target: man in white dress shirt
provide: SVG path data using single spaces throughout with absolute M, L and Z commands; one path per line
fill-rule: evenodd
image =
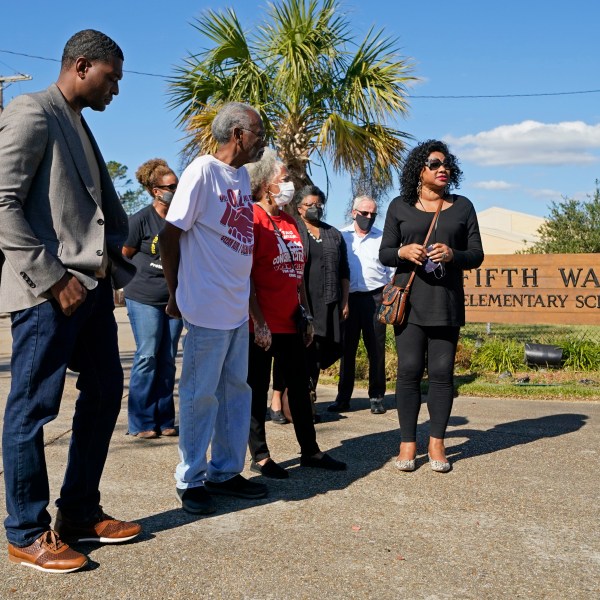
M 343 412 L 349 410 L 354 386 L 356 354 L 361 332 L 369 361 L 369 385 L 368 390 L 372 414 L 382 414 L 387 412 L 383 402 L 386 387 L 385 368 L 385 350 L 386 326 L 377 321 L 376 315 L 383 287 L 390 279 L 393 269 L 382 265 L 378 257 L 382 231 L 373 227 L 377 212 L 377 202 L 368 196 L 360 196 L 354 199 L 352 213 L 353 223 L 341 230 L 347 246 L 350 272 L 349 317 L 344 323 L 344 338 L 337 398 L 327 409 L 330 412 Z

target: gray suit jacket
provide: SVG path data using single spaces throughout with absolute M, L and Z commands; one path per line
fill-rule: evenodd
M 89 290 L 98 285 L 94 273 L 101 267 L 105 239 L 115 286 L 119 288 L 129 281 L 135 272 L 131 264 L 122 257 L 121 249 L 128 233 L 128 219 L 118 197 L 99 149 L 87 125 L 83 122 L 95 153 L 100 171 L 102 190 L 95 189 L 92 176 L 69 107 L 57 86 L 53 84 L 46 91 L 16 97 L 0 116 L 0 250 L 4 258 L 0 276 L 0 312 L 11 312 L 35 306 L 51 298 L 50 288 L 68 271 L 75 275 Z

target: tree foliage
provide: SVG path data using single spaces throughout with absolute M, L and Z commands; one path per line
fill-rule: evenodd
M 391 186 L 394 172 L 400 166 L 407 135 L 388 123 L 408 113 L 406 84 L 415 78 L 410 76 L 411 66 L 400 54 L 397 41 L 371 29 L 362 41 L 357 41 L 350 30 L 348 18 L 336 0 L 282 0 L 268 6 L 266 18 L 248 33 L 243 28 L 232 8 L 223 12 L 207 11 L 193 25 L 211 47 L 187 58 L 170 83 L 171 106 L 180 110 L 180 122 L 191 134 L 185 151 L 189 157 L 215 150 L 215 144 L 210 132 L 210 124 L 220 105 L 228 101 L 244 101 L 261 111 L 269 142 L 275 145 L 297 187 L 312 183 L 309 173 L 311 160 L 329 161 L 336 172 L 347 172 L 356 179 L 367 173 L 377 190 Z
M 127 175 L 128 167 L 116 161 L 107 161 L 107 167 L 108 171 L 123 207 L 128 215 L 133 214 L 148 204 L 148 200 L 145 196 L 145 189 L 140 185 L 136 190 L 130 187 L 133 182 Z
M 550 215 L 545 223 L 539 229 L 540 240 L 525 251 L 527 253 L 596 253 L 600 252 L 600 190 L 598 186 L 600 182 L 597 179 L 595 194 L 582 201 L 566 198 L 559 202 L 553 202 L 550 208 Z

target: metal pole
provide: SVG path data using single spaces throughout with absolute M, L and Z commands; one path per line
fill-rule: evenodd
M 14 76 L 0 76 L 0 114 L 3 109 L 3 95 L 4 83 L 12 83 L 18 81 L 32 80 L 31 75 L 22 74 Z

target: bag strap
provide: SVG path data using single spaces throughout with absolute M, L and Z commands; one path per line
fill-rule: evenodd
M 272 225 L 277 236 L 279 236 L 285 246 L 286 249 L 291 261 L 293 269 L 297 276 L 298 272 L 295 265 L 295 262 L 289 247 L 281 231 L 266 209 L 256 202 L 255 205 L 262 209 L 264 211 Z M 300 304 L 300 288 L 301 284 L 299 282 L 298 287 L 298 297 Z
M 444 201 L 443 197 L 440 201 L 433 218 L 428 231 L 423 245 L 426 246 L 430 238 L 432 232 L 437 222 Z M 418 266 L 417 264 L 413 269 L 405 289 L 408 293 L 415 277 Z M 396 272 L 392 278 L 392 282 L 394 280 L 397 273 L 397 268 Z

